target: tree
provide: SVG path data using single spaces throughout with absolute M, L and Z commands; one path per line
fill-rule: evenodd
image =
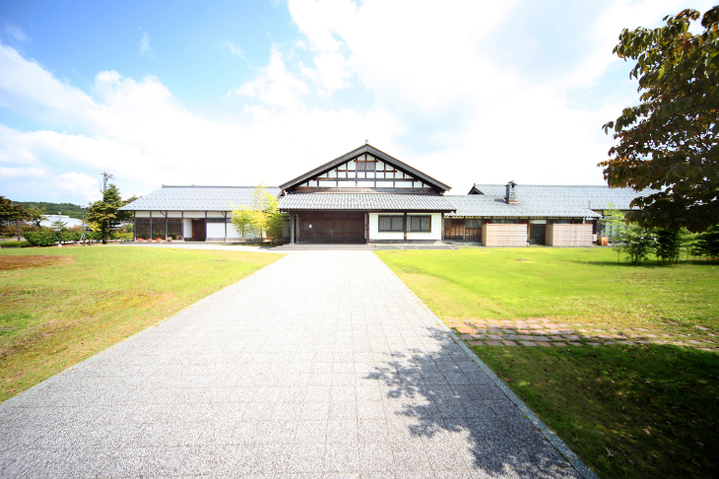
M 694 249 L 695 254 L 711 258 L 715 260 L 719 258 L 719 226 L 715 226 L 710 228 L 705 232 L 699 235 L 698 236 L 694 246 L 695 250 Z
M 21 240 L 21 233 L 20 226 L 21 222 L 32 218 L 31 214 L 20 205 L 14 204 L 11 200 L 7 199 L 3 196 L 0 196 L 0 223 L 8 223 L 15 222 L 17 229 L 18 242 Z
M 655 253 L 658 261 L 665 263 L 678 263 L 679 255 L 683 245 L 682 241 L 684 237 L 681 230 L 677 231 L 664 229 L 657 229 L 655 232 L 656 245 L 655 246 Z
M 27 221 L 33 223 L 36 227 L 40 227 L 40 222 L 47 219 L 42 210 L 34 206 L 29 206 L 31 207 L 26 207 L 27 215 L 28 216 Z
M 120 223 L 132 219 L 132 212 L 126 211 L 120 211 L 119 208 L 129 203 L 135 199 L 134 197 L 126 200 L 121 200 L 120 191 L 114 184 L 110 184 L 103 193 L 103 200 L 92 203 L 88 209 L 86 217 L 88 222 L 96 223 L 99 230 L 100 230 L 103 244 L 106 244 L 112 231 L 117 228 Z
M 67 230 L 67 223 L 62 221 L 59 217 L 58 219 L 52 222 L 50 226 L 50 228 L 58 232 L 62 232 Z
M 237 231 L 241 238 L 246 238 L 254 233 L 252 215 L 250 211 L 244 207 L 232 204 L 233 210 L 231 214 L 231 220 L 236 231 Z
M 625 108 L 617 119 L 604 125 L 605 134 L 613 127 L 618 144 L 609 150 L 610 159 L 598 165 L 604 167 L 604 177 L 612 187 L 628 186 L 640 191 L 648 187 L 655 191 L 632 201 L 632 205 L 642 209 L 629 213 L 628 218 L 647 228 L 658 227 L 678 231 L 683 225 L 692 231 L 703 231 L 719 222 L 719 52 L 719 5 L 706 12 L 701 23 L 705 31 L 697 36 L 689 32 L 691 21 L 700 18 L 697 10 L 685 10 L 674 17 L 664 17 L 666 25 L 656 29 L 638 28 L 632 31 L 624 29 L 613 51 L 621 58 L 637 60 L 629 76 L 639 81 L 640 105 Z
M 232 221 L 235 228 L 243 237 L 247 234 L 251 234 L 258 237 L 261 241 L 264 233 L 274 245 L 280 237 L 286 221 L 286 215 L 278 211 L 279 202 L 277 198 L 266 190 L 264 186 L 261 184 L 254 189 L 252 196 L 252 206 L 242 205 L 232 211 Z
M 632 223 L 618 233 L 613 244 L 616 249 L 620 252 L 627 254 L 633 264 L 638 266 L 642 260 L 646 258 L 656 247 L 656 237 L 654 233 L 646 229 L 635 223 Z

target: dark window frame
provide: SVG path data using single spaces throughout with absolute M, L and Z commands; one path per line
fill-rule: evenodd
M 431 215 L 413 215 L 408 217 L 408 232 L 414 232 L 431 233 L 432 228 L 431 227 L 432 222 L 431 219 Z
M 378 215 L 378 232 L 404 232 L 404 215 Z

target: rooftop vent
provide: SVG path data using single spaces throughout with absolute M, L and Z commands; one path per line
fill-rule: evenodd
M 516 185 L 513 181 L 509 181 L 507 185 L 506 186 L 506 192 L 505 199 L 508 204 L 517 203 L 516 192 Z

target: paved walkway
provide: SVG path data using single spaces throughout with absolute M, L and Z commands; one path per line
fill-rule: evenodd
M 246 477 L 259 478 L 396 478 L 579 477 L 491 380 L 449 336 L 388 268 L 371 252 L 300 252 L 291 254 L 240 282 L 203 300 L 179 314 L 50 379 L 0 406 L 0 478 Z

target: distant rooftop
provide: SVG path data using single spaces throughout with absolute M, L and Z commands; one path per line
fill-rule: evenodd
M 237 207 L 241 205 L 251 206 L 252 200 L 252 194 L 256 186 L 164 186 L 121 208 L 121 210 L 136 211 L 230 211 L 234 209 L 233 204 Z M 280 189 L 276 187 L 264 187 L 268 192 L 276 196 L 280 194 Z
M 631 210 L 630 202 L 638 197 L 652 194 L 655 190 L 647 189 L 638 192 L 630 188 L 611 188 L 605 185 L 530 185 L 516 184 L 514 191 L 518 203 L 537 205 L 551 205 L 564 208 L 571 207 L 577 207 L 595 210 L 605 210 L 613 207 L 620 210 Z M 485 196 L 497 198 L 505 198 L 506 185 L 498 184 L 475 184 L 470 191 L 470 195 Z
M 601 215 L 586 206 L 555 204 L 549 202 L 519 201 L 515 203 L 507 203 L 502 195 L 501 197 L 478 194 L 472 195 L 445 195 L 444 198 L 453 205 L 456 211 L 445 215 L 447 216 L 486 217 L 559 218 L 584 218 L 588 219 L 601 217 Z

